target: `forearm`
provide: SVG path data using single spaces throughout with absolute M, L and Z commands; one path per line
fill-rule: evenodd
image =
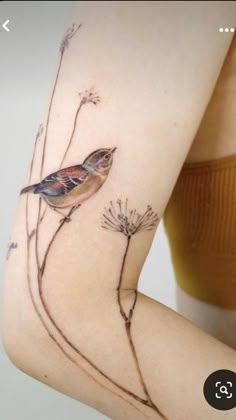
M 211 373 L 220 369 L 226 369 L 235 371 L 236 363 L 236 356 L 235 351 L 216 340 L 170 309 L 163 305 L 143 295 L 139 295 L 137 302 L 133 326 L 133 336 L 139 352 L 141 365 L 146 373 L 151 395 L 155 395 L 155 400 L 169 419 L 200 419 L 205 418 L 209 419 L 222 418 L 222 412 L 215 410 L 206 402 L 203 392 L 203 386 L 206 379 Z M 234 419 L 234 409 L 227 413 L 230 418 Z

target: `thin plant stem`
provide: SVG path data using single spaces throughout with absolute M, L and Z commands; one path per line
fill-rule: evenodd
M 50 98 L 49 107 L 46 120 L 45 131 L 43 145 L 42 157 L 41 161 L 40 174 L 40 180 L 42 180 L 44 167 L 45 161 L 46 148 L 47 144 L 48 132 L 50 118 L 51 114 L 52 106 L 58 81 L 60 72 L 64 53 L 63 49 L 61 52 L 60 50 L 60 56 L 56 76 L 53 87 L 52 93 Z M 40 210 L 39 217 L 41 221 L 42 222 L 45 216 L 47 210 L 45 208 L 45 210 L 42 216 L 41 217 L 41 212 Z
M 47 209 L 47 205 L 46 205 L 42 214 L 41 219 L 40 217 L 40 222 L 41 224 L 45 216 Z
M 71 146 L 75 132 L 77 123 L 78 116 L 82 107 L 84 103 L 83 98 L 81 100 L 78 108 L 75 115 L 73 127 L 69 141 L 66 149 L 60 164 L 59 169 L 61 169 L 64 162 Z
M 44 138 L 43 147 L 41 164 L 40 173 L 40 179 L 42 179 L 43 172 L 45 161 L 45 156 L 47 143 L 48 131 L 49 123 L 51 114 L 52 106 L 56 89 L 57 84 L 60 72 L 62 63 L 64 51 L 63 50 L 60 54 L 59 62 L 55 80 L 54 83 L 52 93 L 50 99 L 48 112 L 46 122 Z
M 123 284 L 125 266 L 130 245 L 131 241 L 131 235 L 127 235 L 126 245 L 121 267 L 120 275 L 117 290 L 117 298 L 120 311 L 121 315 L 125 322 L 125 326 L 126 332 L 131 350 L 135 363 L 137 372 L 145 395 L 147 399 L 146 402 L 147 405 L 154 410 L 165 420 L 165 417 L 154 403 L 151 398 L 144 380 L 137 354 L 131 333 L 131 329 L 132 319 L 135 307 L 137 300 L 137 290 L 134 290 L 135 296 L 134 301 L 128 315 L 125 312 L 122 302 L 121 296 L 121 292 Z
M 123 308 L 123 306 L 121 300 L 121 292 L 122 286 L 123 276 L 125 265 L 126 260 L 130 243 L 131 237 L 132 236 L 127 236 L 126 246 L 124 254 L 122 261 L 122 264 L 120 274 L 119 281 L 117 289 L 117 296 L 120 312 L 125 322 L 128 321 L 128 318 Z
M 60 48 L 60 55 L 59 62 L 55 79 L 52 92 L 50 99 L 48 112 L 47 115 L 45 131 L 44 138 L 42 155 L 40 173 L 40 178 L 42 181 L 43 172 L 45 161 L 46 150 L 48 135 L 49 122 L 50 120 L 52 108 L 53 103 L 56 89 L 57 86 L 60 73 L 64 54 L 65 50 L 65 45 L 64 48 Z M 39 216 L 41 224 L 46 214 L 47 208 L 46 208 L 42 216 L 41 215 Z M 74 36 L 81 27 L 83 25 L 79 24 L 70 39 Z
M 106 386 L 104 385 L 98 380 L 82 366 L 68 353 L 58 341 L 54 335 L 51 331 L 44 319 L 39 309 L 33 294 L 31 283 L 30 268 L 30 245 L 32 237 L 30 237 L 29 227 L 28 220 L 28 194 L 26 200 L 26 220 L 27 242 L 27 279 L 28 289 L 31 301 L 34 309 L 43 327 L 44 327 L 50 338 L 56 345 L 59 349 L 65 356 L 68 359 L 78 368 L 85 374 L 100 387 L 105 390 L 115 395 L 122 400 L 127 403 L 135 409 L 140 412 L 139 408 L 130 401 L 123 397 L 122 395 L 115 393 Z M 142 414 L 147 417 L 143 412 Z
M 38 282 L 39 294 L 41 302 L 48 317 L 53 325 L 68 345 L 78 354 L 91 366 L 114 385 L 127 394 L 146 406 L 150 406 L 146 400 L 140 397 L 127 389 L 121 385 L 111 378 L 94 364 L 91 360 L 80 351 L 68 338 L 62 330 L 58 325 L 52 315 L 45 300 L 43 290 L 43 277 L 45 274 L 45 270 L 48 257 L 53 244 L 58 234 L 66 222 L 66 217 L 59 225 L 48 246 L 46 250 L 42 265 L 41 266 L 38 273 Z M 36 233 L 39 228 L 39 218 L 38 220 L 38 224 L 36 228 Z M 72 209 L 68 214 L 67 217 L 70 217 Z

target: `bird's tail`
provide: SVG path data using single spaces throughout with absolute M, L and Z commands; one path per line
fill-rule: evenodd
M 28 186 L 22 189 L 20 193 L 20 195 L 30 192 L 34 192 L 34 191 L 38 184 L 34 184 L 29 186 Z

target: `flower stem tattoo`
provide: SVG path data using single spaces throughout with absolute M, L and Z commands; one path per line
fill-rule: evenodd
M 67 31 L 65 35 L 62 40 L 60 48 L 60 54 L 58 67 L 53 87 L 52 94 L 50 99 L 48 112 L 46 120 L 46 124 L 44 137 L 43 148 L 41 164 L 40 174 L 40 178 L 42 178 L 45 160 L 46 147 L 47 143 L 47 139 L 49 123 L 51 115 L 52 106 L 57 85 L 61 69 L 64 54 L 66 50 L 69 46 L 70 41 L 80 29 L 82 25 L 80 23 L 77 27 L 74 23 Z
M 100 101 L 100 97 L 95 93 L 93 89 L 89 90 L 91 91 L 87 91 L 87 90 L 83 93 L 80 92 L 78 95 L 80 99 L 79 107 L 78 108 L 75 115 L 73 128 L 72 131 L 67 147 L 64 154 L 59 168 L 61 168 L 64 163 L 64 162 L 69 150 L 72 143 L 76 128 L 78 116 L 83 105 L 91 103 L 96 106 Z
M 139 232 L 153 229 L 159 219 L 150 206 L 142 216 L 134 210 L 128 210 L 128 201 L 123 206 L 121 199 L 117 201 L 118 208 L 111 202 L 110 208 L 104 212 L 102 226 L 106 229 L 123 233 L 126 238 L 126 246 L 121 268 L 117 290 L 117 299 L 120 312 L 125 325 L 126 332 L 139 377 L 145 397 L 140 396 L 128 389 L 102 370 L 79 349 L 66 335 L 53 316 L 45 297 L 44 290 L 44 279 L 51 251 L 61 232 L 72 219 L 80 206 L 100 189 L 107 178 L 111 170 L 116 147 L 103 148 L 91 152 L 80 164 L 69 167 L 63 167 L 74 140 L 81 110 L 86 104 L 99 105 L 100 97 L 93 88 L 79 93 L 79 103 L 75 113 L 73 125 L 65 150 L 58 165 L 58 170 L 44 177 L 49 130 L 56 92 L 59 86 L 60 74 L 66 50 L 68 49 L 71 41 L 81 28 L 81 24 L 71 26 L 66 33 L 61 43 L 59 61 L 48 109 L 45 126 L 40 126 L 36 137 L 30 169 L 28 184 L 20 193 L 26 195 L 26 206 L 25 210 L 26 220 L 27 279 L 29 295 L 34 309 L 43 327 L 54 344 L 76 367 L 84 372 L 96 384 L 124 401 L 146 417 L 147 413 L 140 409 L 145 407 L 153 410 L 165 419 L 150 397 L 140 366 L 136 349 L 133 340 L 131 329 L 134 311 L 137 300 L 137 293 L 135 289 L 133 302 L 127 314 L 123 306 L 121 293 L 124 281 L 124 271 L 132 236 Z M 48 208 L 50 208 L 60 215 L 59 223 L 49 242 L 44 247 L 44 251 L 40 252 L 42 245 L 42 239 L 40 233 Z M 30 193 L 38 195 L 38 204 L 36 221 L 30 223 Z M 36 156 L 40 163 L 37 183 L 32 184 Z M 36 261 L 37 276 L 36 277 L 37 287 L 34 286 L 34 280 L 31 267 L 32 261 Z
M 153 212 L 152 207 L 148 204 L 146 211 L 142 214 L 137 213 L 135 209 L 128 209 L 128 200 L 127 198 L 123 204 L 119 198 L 115 205 L 111 200 L 109 208 L 105 208 L 102 218 L 102 227 L 107 230 L 114 232 L 122 233 L 126 239 L 125 249 L 122 261 L 117 289 L 117 300 L 121 316 L 123 319 L 128 340 L 131 351 L 135 362 L 136 368 L 146 399 L 144 403 L 154 410 L 164 418 L 164 416 L 153 401 L 150 395 L 143 376 L 134 342 L 133 340 L 131 326 L 138 295 L 136 288 L 134 291 L 133 302 L 132 302 L 128 312 L 128 314 L 124 307 L 121 294 L 124 282 L 124 271 L 131 242 L 131 238 L 138 233 L 151 230 L 155 227 L 159 220 L 157 213 Z

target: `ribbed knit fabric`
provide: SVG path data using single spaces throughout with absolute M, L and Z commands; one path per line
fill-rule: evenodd
M 173 265 L 177 282 L 185 292 L 203 301 L 230 309 L 236 309 L 236 154 L 220 159 L 196 163 L 188 163 L 184 165 L 164 214 L 164 224 L 169 241 Z

